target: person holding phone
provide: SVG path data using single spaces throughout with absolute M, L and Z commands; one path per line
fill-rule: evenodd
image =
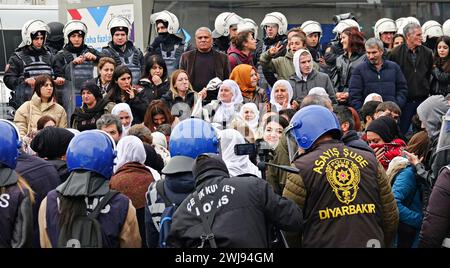
M 396 121 L 390 117 L 386 116 L 383 116 L 371 122 L 371 124 L 366 128 L 367 136 L 367 140 L 370 147 L 374 150 L 377 160 L 382 164 L 385 169 L 387 169 L 391 160 L 395 157 L 401 155 L 402 148 L 406 146 L 405 142 L 401 139 L 398 127 Z

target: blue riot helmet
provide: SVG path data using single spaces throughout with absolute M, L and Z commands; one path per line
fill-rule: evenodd
M 212 125 L 202 120 L 195 118 L 191 118 L 182 121 L 174 128 L 170 136 L 169 146 L 170 152 L 172 158 L 167 164 L 162 171 L 163 174 L 173 174 L 187 172 L 192 172 L 192 168 L 196 157 L 201 154 L 208 153 L 218 154 L 220 146 L 217 133 L 216 132 Z
M 108 180 L 112 176 L 115 156 L 116 158 L 116 148 L 115 143 L 111 136 L 105 132 L 100 130 L 89 130 L 80 133 L 73 138 L 69 144 L 66 155 L 68 171 L 71 172 L 75 170 L 83 170 L 92 171 L 98 173 Z
M 194 158 L 203 153 L 219 153 L 219 142 L 217 133 L 211 124 L 199 119 L 191 118 L 192 119 L 187 119 L 179 123 L 173 130 L 170 136 L 169 146 L 170 152 L 172 157 L 177 156 L 185 156 Z
M 340 139 L 342 135 L 339 122 L 334 113 L 322 106 L 316 105 L 311 105 L 301 109 L 295 114 L 291 120 L 291 123 L 287 131 L 289 135 L 294 138 L 299 148 L 306 150 L 310 149 L 316 140 L 326 133 L 330 133 L 334 135 L 334 138 Z
M 0 118 L 0 164 L 10 168 L 11 169 L 16 169 L 17 160 L 19 152 L 19 148 L 21 147 L 21 140 L 18 129 L 12 122 Z

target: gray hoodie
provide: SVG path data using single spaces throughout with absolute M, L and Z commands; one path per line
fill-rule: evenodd
M 419 118 L 424 125 L 430 139 L 433 140 L 439 136 L 442 120 L 442 116 L 446 114 L 450 107 L 447 101 L 444 96 L 440 95 L 434 95 L 429 97 L 418 106 L 417 111 Z

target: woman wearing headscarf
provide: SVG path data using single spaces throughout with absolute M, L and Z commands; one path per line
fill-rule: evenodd
M 168 163 L 171 158 L 171 157 L 170 153 L 168 149 L 168 145 L 166 137 L 163 133 L 156 131 L 152 133 L 151 134 L 153 139 L 152 141 L 152 145 L 153 145 L 156 152 L 160 155 L 164 162 L 164 166 Z
M 96 129 L 96 121 L 104 114 L 109 114 L 111 110 L 115 103 L 109 101 L 108 97 L 103 97 L 101 90 L 98 85 L 91 81 L 87 81 L 87 82 L 83 84 L 80 90 L 80 94 L 82 98 L 82 106 L 76 108 L 70 119 L 70 126 L 75 129 L 82 131 L 93 129 Z
M 128 131 L 131 127 L 133 120 L 133 115 L 130 106 L 126 103 L 119 103 L 114 106 L 111 113 L 119 117 L 122 125 L 122 137 L 127 135 Z
M 217 100 L 213 101 L 209 104 L 204 107 L 208 112 L 209 118 L 205 121 L 209 121 L 212 123 L 216 123 L 222 126 L 231 122 L 238 112 L 239 111 L 243 101 L 241 91 L 238 85 L 235 81 L 227 79 L 223 81 L 219 89 Z
M 293 90 L 291 84 L 286 80 L 279 80 L 274 83 L 270 96 L 270 99 L 271 107 L 270 111 L 277 112 L 284 109 L 295 108 L 291 106 L 291 102 L 293 97 Z
M 259 76 L 257 71 L 255 67 L 247 64 L 240 64 L 233 69 L 230 75 L 230 79 L 235 81 L 238 85 L 241 91 L 243 99 L 244 104 L 249 102 L 253 103 L 257 106 L 260 111 L 266 110 L 266 104 L 268 103 L 268 99 L 264 89 L 263 89 L 258 86 Z
M 74 136 L 74 134 L 68 130 L 63 128 L 51 127 L 46 127 L 40 131 L 32 141 L 30 146 L 38 155 L 40 157 L 45 159 L 55 167 L 60 177 L 62 183 L 67 179 L 70 174 L 67 169 L 67 164 L 65 160 L 66 153 L 68 146 L 70 142 Z
M 111 178 L 110 183 L 110 188 L 119 191 L 131 199 L 133 205 L 136 209 L 136 213 L 141 237 L 145 237 L 145 225 L 144 221 L 145 205 L 145 194 L 149 186 L 154 180 L 152 173 L 144 164 L 146 157 L 144 146 L 141 140 L 134 136 L 127 136 L 120 139 L 117 145 L 117 162 L 114 168 L 114 174 Z
M 367 127 L 366 131 L 367 135 L 367 139 L 369 146 L 373 149 L 378 161 L 382 164 L 385 169 L 387 169 L 390 162 L 395 156 L 400 156 L 402 150 L 406 145 L 404 141 L 400 138 L 399 129 L 397 124 L 395 120 L 390 117 L 386 116 L 382 116 L 375 120 Z
M 230 175 L 232 177 L 248 174 L 259 177 L 261 177 L 261 173 L 258 169 L 250 160 L 248 155 L 236 155 L 234 149 L 235 145 L 240 144 L 245 144 L 246 142 L 244 138 L 237 130 L 231 129 L 227 129 L 220 132 L 221 146 L 222 158 L 226 164 Z
M 255 133 L 256 133 L 259 123 L 260 112 L 257 107 L 256 104 L 252 103 L 245 103 L 241 108 L 239 113 L 241 118 L 248 124 L 251 130 Z

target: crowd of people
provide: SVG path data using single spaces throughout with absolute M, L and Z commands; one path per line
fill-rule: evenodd
M 3 80 L 11 91 L 10 105 L 17 110 L 13 119 L 0 121 L 0 223 L 0 247 L 152 247 L 400 247 L 450 247 L 450 78 L 450 20 L 442 25 L 435 21 L 420 22 L 414 17 L 392 19 L 382 18 L 375 23 L 373 37 L 365 37 L 355 17 L 339 17 L 333 30 L 337 37 L 327 45 L 321 44 L 322 28 L 318 21 L 304 21 L 301 26 L 289 29 L 286 17 L 280 12 L 267 13 L 262 22 L 263 40 L 257 39 L 259 26 L 251 19 L 227 11 L 218 15 L 213 30 L 202 26 L 195 31 L 195 45 L 188 42 L 175 14 L 165 10 L 151 15 L 150 20 L 158 33 L 144 53 L 129 40 L 133 25 L 123 16 L 114 16 L 107 25 L 112 40 L 100 52 L 84 43 L 88 28 L 82 21 L 72 20 L 63 25 L 48 25 L 41 20 L 30 20 L 22 28 L 22 42 L 9 60 Z M 100 230 L 80 240 L 73 230 L 85 229 L 88 220 L 95 220 Z

